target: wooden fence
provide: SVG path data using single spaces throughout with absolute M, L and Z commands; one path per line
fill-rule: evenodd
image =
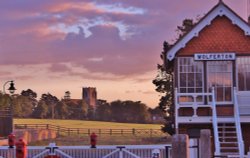
M 81 135 L 89 135 L 94 132 L 99 135 L 129 135 L 140 136 L 144 136 L 146 135 L 151 137 L 155 136 L 159 136 L 163 135 L 163 131 L 162 133 L 161 129 L 133 129 L 135 128 L 129 129 L 105 129 L 87 128 L 69 128 L 55 125 L 47 124 L 15 124 L 14 127 L 16 129 L 46 129 L 55 131 L 59 134 L 58 135 L 68 136 Z

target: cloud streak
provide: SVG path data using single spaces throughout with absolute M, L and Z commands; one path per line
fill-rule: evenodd
M 156 66 L 160 61 L 159 55 L 162 49 L 162 44 L 164 40 L 170 41 L 176 37 L 175 32 L 176 26 L 181 24 L 181 21 L 186 18 L 194 18 L 198 15 L 203 15 L 216 4 L 216 1 L 198 0 L 153 0 L 142 1 L 128 0 L 124 1 L 110 0 L 86 0 L 82 1 L 74 0 L 45 0 L 41 1 L 37 0 L 13 0 L 9 1 L 0 1 L 0 67 L 13 72 L 0 70 L 2 79 L 11 78 L 15 77 L 21 80 L 29 78 L 40 78 L 33 73 L 43 70 L 42 76 L 58 79 L 62 74 L 71 80 L 75 78 L 87 79 L 95 81 L 107 80 L 124 81 L 129 78 L 133 83 L 146 82 L 150 82 L 154 77 L 151 72 L 156 71 Z M 245 5 L 241 2 L 237 2 L 232 0 L 228 0 L 228 5 L 234 9 L 242 16 L 244 16 L 242 9 Z M 145 94 L 153 91 L 147 89 L 140 92 Z M 20 70 L 20 66 L 27 70 Z M 151 74 L 146 77 L 145 74 Z

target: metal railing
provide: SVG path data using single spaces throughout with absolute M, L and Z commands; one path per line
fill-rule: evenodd
M 234 111 L 235 123 L 237 134 L 238 145 L 239 151 L 239 155 L 242 156 L 244 155 L 244 144 L 242 136 L 242 133 L 240 119 L 239 109 L 238 102 L 237 93 L 237 89 L 238 88 L 234 87 Z

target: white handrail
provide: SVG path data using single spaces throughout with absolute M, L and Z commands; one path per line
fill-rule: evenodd
M 244 155 L 244 144 L 242 136 L 241 126 L 239 114 L 239 108 L 237 94 L 237 89 L 238 88 L 234 87 L 234 111 L 235 123 L 237 134 L 238 145 L 239 151 L 239 155 L 242 156 Z
M 174 95 L 175 99 L 175 105 L 174 103 L 175 107 L 175 131 L 176 129 L 175 133 L 178 134 L 179 133 L 178 130 L 179 126 L 178 128 L 178 121 L 179 123 L 178 119 L 179 115 L 178 110 L 179 109 L 178 106 L 178 96 L 177 95 L 178 91 L 176 87 L 175 89 L 175 97 Z
M 215 155 L 220 155 L 220 144 L 219 140 L 218 127 L 217 115 L 216 106 L 215 91 L 213 86 L 212 88 L 212 107 L 213 107 L 212 109 L 213 113 L 212 111 L 213 128 L 214 132 L 215 148 Z

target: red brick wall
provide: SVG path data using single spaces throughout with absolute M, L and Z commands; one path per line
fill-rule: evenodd
M 236 25 L 232 24 L 231 20 L 224 16 L 220 17 L 218 17 L 213 20 L 211 24 L 207 26 L 200 32 L 198 37 L 195 37 L 187 43 L 186 47 L 180 50 L 177 54 L 179 56 L 183 56 L 192 55 L 196 53 L 208 53 L 212 52 L 216 53 L 221 52 L 237 52 L 235 53 L 239 55 L 239 54 L 243 55 L 247 53 L 250 53 L 250 36 L 245 36 L 244 32 Z

